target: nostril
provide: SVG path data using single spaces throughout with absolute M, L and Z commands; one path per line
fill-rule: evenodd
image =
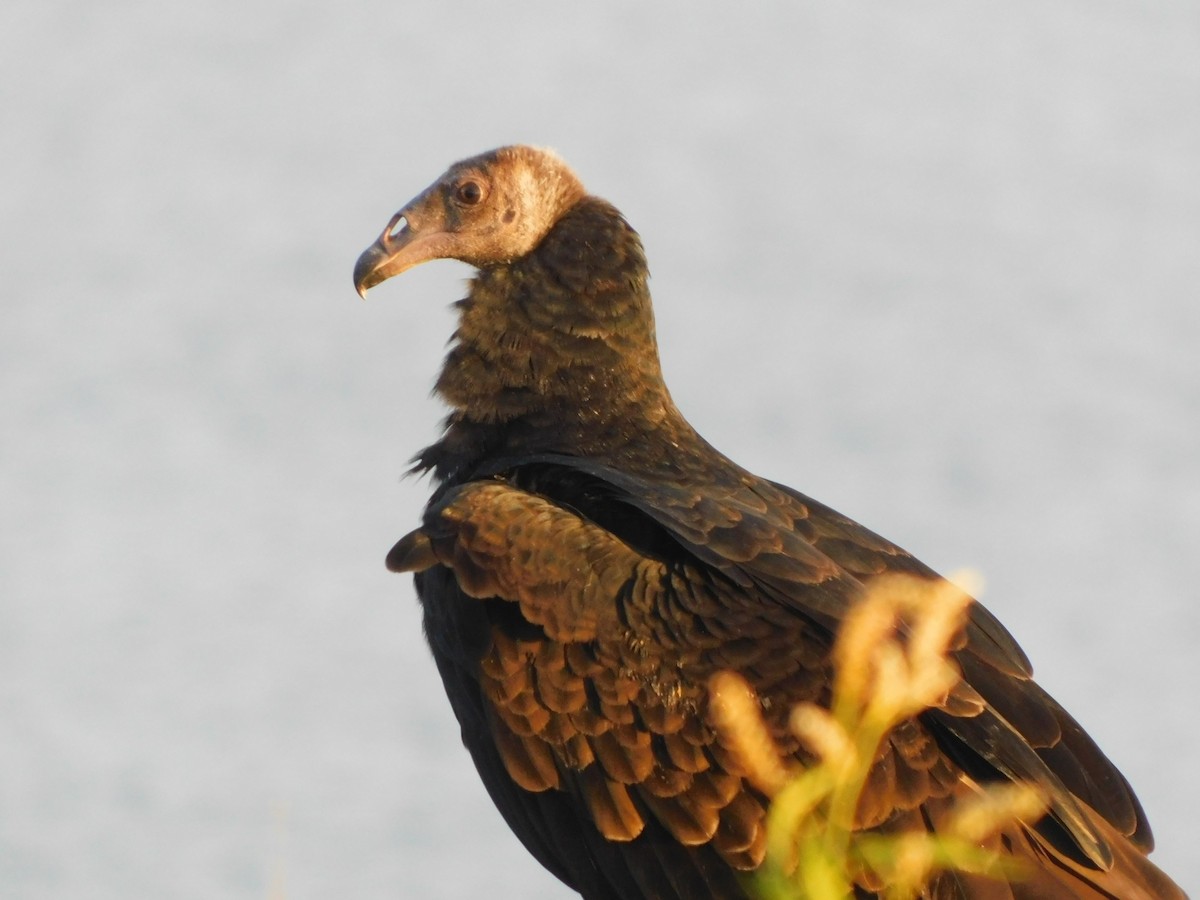
M 407 220 L 402 213 L 398 213 L 393 216 L 384 232 L 383 237 L 385 241 L 394 239 L 408 228 Z

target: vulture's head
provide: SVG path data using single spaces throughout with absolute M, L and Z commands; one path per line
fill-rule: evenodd
M 532 251 L 564 213 L 586 194 L 583 187 L 569 167 L 554 152 L 524 146 L 504 147 L 454 164 L 447 172 L 394 215 L 378 240 L 359 257 L 354 272 L 354 283 L 360 295 L 385 280 L 425 261 L 442 258 L 455 258 L 481 268 L 510 262 Z

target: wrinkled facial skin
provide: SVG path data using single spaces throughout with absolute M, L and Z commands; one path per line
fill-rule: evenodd
M 376 242 L 363 253 L 355 267 L 354 282 L 360 295 L 386 279 L 431 259 L 454 258 L 482 268 L 512 261 L 530 252 L 551 228 L 560 215 L 585 193 L 574 174 L 554 154 L 523 147 L 506 147 L 455 164 L 446 173 L 396 214 Z

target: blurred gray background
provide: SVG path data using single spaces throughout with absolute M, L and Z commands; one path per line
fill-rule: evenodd
M 832 504 L 944 570 L 972 565 L 987 578 L 985 600 L 1027 648 L 1043 684 L 1077 716 L 1135 784 L 1160 840 L 1156 859 L 1191 891 L 1200 890 L 1197 686 L 1200 669 L 1200 8 L 1193 1 L 1137 3 L 1015 0 L 988 10 L 953 0 L 826 3 L 530 3 L 40 2 L 8 0 L 0 17 L 0 896 L 17 898 L 567 898 L 508 834 L 477 782 L 424 646 L 410 580 L 384 571 L 383 553 L 416 522 L 428 485 L 400 477 L 411 454 L 437 437 L 440 406 L 428 396 L 468 268 L 452 262 L 427 266 L 358 300 L 349 281 L 353 261 L 399 207 L 454 160 L 510 141 L 554 146 L 642 232 L 652 264 L 664 363 L 679 405 L 715 444 L 744 464 Z

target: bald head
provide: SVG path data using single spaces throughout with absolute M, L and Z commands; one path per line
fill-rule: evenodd
M 418 264 L 437 258 L 454 258 L 482 268 L 512 261 L 532 252 L 559 219 L 587 193 L 571 169 L 552 151 L 517 145 L 501 148 L 458 162 L 395 215 L 378 240 L 360 256 L 354 272 L 355 287 L 364 295 L 367 289 Z

